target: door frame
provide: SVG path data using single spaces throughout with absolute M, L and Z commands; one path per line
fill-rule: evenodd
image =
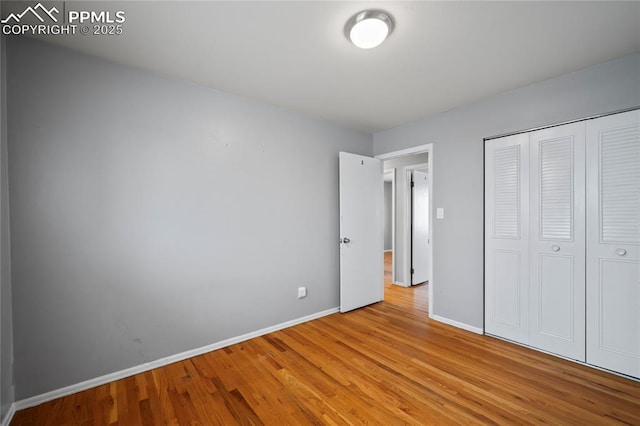
M 433 188 L 434 164 L 433 143 L 430 143 L 404 149 L 376 155 L 374 157 L 383 160 L 388 160 L 406 156 L 424 153 L 428 153 L 428 159 L 427 163 L 430 176 L 429 183 L 429 203 L 432 213 L 430 216 L 430 229 L 433 230 L 434 207 L 433 198 Z M 436 269 L 433 260 L 433 256 L 435 240 L 433 232 L 432 231 L 431 246 L 431 279 L 428 286 L 428 314 L 429 318 L 433 318 L 434 294 L 434 287 L 436 284 L 433 279 L 435 275 L 433 271 Z
M 391 247 L 392 255 L 392 282 L 395 283 L 396 256 L 394 255 L 395 251 L 396 215 L 396 191 L 395 187 L 396 183 L 396 175 L 397 171 L 396 168 L 392 168 L 388 169 L 383 169 L 383 178 L 386 174 L 391 176 L 391 237 L 392 249 Z
M 405 242 L 405 259 L 404 272 L 408 278 L 407 287 L 413 286 L 411 268 L 413 252 L 412 218 L 413 220 L 412 189 L 411 184 L 413 171 L 418 170 L 427 170 L 429 191 L 429 203 L 432 199 L 431 194 L 432 187 L 431 183 L 432 179 L 431 173 L 429 169 L 429 162 L 402 167 L 405 173 L 405 205 L 404 234 L 409 236 Z M 429 230 L 431 235 L 432 227 L 432 215 L 430 211 L 429 218 Z M 429 256 L 431 262 L 433 257 L 432 246 L 430 243 Z M 433 279 L 432 269 L 430 269 L 428 282 L 431 283 Z M 432 210 L 431 204 L 429 204 L 429 210 Z

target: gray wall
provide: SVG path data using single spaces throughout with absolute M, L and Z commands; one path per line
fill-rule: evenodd
M 483 138 L 572 120 L 640 105 L 640 54 L 635 54 L 618 60 L 590 67 L 580 71 L 525 87 L 467 106 L 436 115 L 393 129 L 374 134 L 374 151 L 376 155 L 433 142 L 433 186 L 434 208 L 445 207 L 445 220 L 434 220 L 434 314 L 477 327 L 483 327 Z
M 8 56 L 10 186 L 17 400 L 339 306 L 338 199 L 338 152 L 342 150 L 372 156 L 371 136 L 206 88 L 132 69 L 26 39 L 12 38 L 7 40 Z M 308 297 L 298 301 L 296 288 L 308 285 Z
M 396 188 L 396 208 L 395 217 L 396 221 L 395 232 L 395 250 L 394 254 L 395 260 L 395 281 L 401 283 L 410 285 L 410 279 L 408 269 L 405 269 L 406 245 L 409 240 L 409 235 L 404 233 L 406 211 L 405 207 L 407 202 L 406 197 L 407 188 L 404 167 L 417 164 L 428 163 L 428 153 L 423 153 L 384 161 L 383 166 L 384 170 L 396 168 L 396 178 L 395 182 Z
M 384 182 L 384 250 L 392 250 L 392 182 Z
M 7 131 L 6 78 L 5 41 L 2 35 L 0 41 L 0 170 L 0 323 L 0 419 L 4 419 L 11 405 L 14 401 L 13 374 L 13 336 L 12 313 L 11 282 L 11 267 L 9 221 L 8 171 L 7 156 Z

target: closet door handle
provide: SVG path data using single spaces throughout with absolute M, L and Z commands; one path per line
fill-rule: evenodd
M 624 256 L 628 253 L 627 252 L 625 249 L 621 248 L 620 248 L 615 251 L 618 256 Z
M 552 251 L 556 252 L 560 251 L 560 246 L 558 245 L 552 245 L 551 247 Z

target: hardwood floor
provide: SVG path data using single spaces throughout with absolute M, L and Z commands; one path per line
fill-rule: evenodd
M 11 425 L 139 425 L 330 424 L 569 424 L 573 425 L 640 424 L 640 383 L 491 338 L 464 331 L 427 319 L 427 286 L 404 288 L 386 282 L 385 301 L 345 314 L 336 314 L 56 400 L 17 413 Z

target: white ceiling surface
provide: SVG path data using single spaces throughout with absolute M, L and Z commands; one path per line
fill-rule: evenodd
M 640 2 L 350 2 L 330 1 L 308 2 L 190 2 L 154 1 L 132 2 L 68 2 L 67 9 L 86 10 L 125 10 L 126 20 L 122 36 L 47 36 L 48 41 L 113 61 L 185 79 L 223 91 L 305 113 L 368 132 L 386 129 L 520 87 L 640 51 Z M 358 49 L 347 41 L 343 32 L 344 24 L 352 14 L 369 7 L 385 9 L 397 20 L 394 32 L 380 47 L 369 50 Z

